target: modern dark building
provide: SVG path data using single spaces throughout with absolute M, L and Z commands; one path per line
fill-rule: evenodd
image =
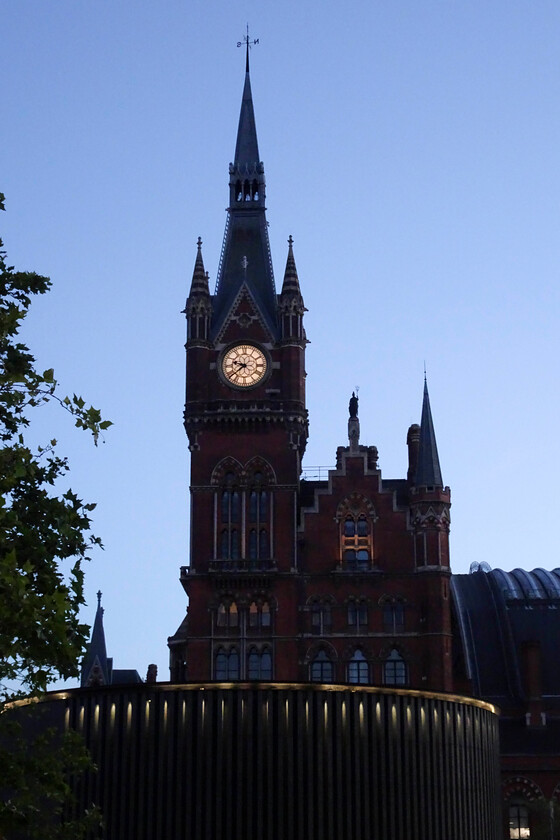
M 259 155 L 247 56 L 247 64 L 234 159 L 229 168 L 229 208 L 215 291 L 211 293 L 200 240 L 185 311 L 187 321 L 185 426 L 191 454 L 191 540 L 189 562 L 179 571 L 189 607 L 176 632 L 169 638 L 171 682 L 157 683 L 152 668 L 143 684 L 136 673 L 114 671 L 106 654 L 100 603 L 80 689 L 51 695 L 46 700 L 59 724 L 83 732 L 100 772 L 80 782 L 77 796 L 82 807 L 96 801 L 104 811 L 106 840 L 239 840 L 254 836 L 277 840 L 487 840 L 559 837 L 560 743 L 560 571 L 504 572 L 475 564 L 470 575 L 451 575 L 449 546 L 451 491 L 443 482 L 426 381 L 420 421 L 407 430 L 408 475 L 395 479 L 382 476 L 376 447 L 360 445 L 359 404 L 353 393 L 349 403 L 348 438 L 337 450 L 335 467 L 312 479 L 301 468 L 307 440 L 304 306 L 291 237 L 280 292 L 275 287 L 266 221 L 264 168 Z

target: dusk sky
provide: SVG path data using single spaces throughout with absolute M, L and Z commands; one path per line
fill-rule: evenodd
M 41 444 L 55 437 L 72 465 L 67 484 L 86 500 L 97 502 L 93 528 L 106 545 L 87 567 L 85 620 L 93 622 L 97 589 L 102 589 L 108 651 L 118 668 L 136 668 L 144 678 L 149 663 L 158 663 L 159 679 L 168 679 L 167 639 L 183 619 L 187 600 L 178 580 L 180 566 L 188 563 L 189 452 L 183 427 L 185 303 L 200 234 L 211 287 L 215 282 L 228 202 L 228 165 L 233 156 L 244 75 L 242 40 L 247 22 L 259 44 L 251 51 L 251 77 L 260 151 L 267 179 L 267 212 L 277 287 L 281 284 L 290 234 L 306 307 L 309 437 L 305 466 L 333 465 L 336 447 L 347 442 L 348 397 L 359 386 L 361 443 L 378 446 L 380 467 L 386 478 L 405 477 L 407 465 L 406 431 L 420 416 L 425 363 L 443 476 L 452 493 L 451 555 L 453 571 L 465 574 L 474 560 L 506 569 L 559 567 L 557 541 L 560 463 L 559 333 L 560 209 L 560 5 L 557 0 L 360 0 L 347 4 L 325 0 L 240 1 L 210 0 L 4 0 L 0 16 L 1 80 L 0 188 L 7 200 L 0 231 L 12 265 L 50 275 L 54 289 L 34 305 L 24 334 L 41 368 L 54 367 L 63 391 L 80 393 L 115 423 L 98 449 L 59 409 L 39 409 L 33 418 L 32 437 Z

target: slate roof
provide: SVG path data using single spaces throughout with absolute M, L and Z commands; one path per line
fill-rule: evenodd
M 424 388 L 417 467 L 415 481 L 416 487 L 427 486 L 443 487 L 443 485 L 436 440 L 430 405 L 427 383 L 425 378 Z
M 265 187 L 264 166 L 260 163 L 249 71 L 247 66 L 238 129 L 234 161 L 230 166 L 230 203 L 213 304 L 211 335 L 214 340 L 218 336 L 242 286 L 246 286 L 256 305 L 271 336 L 276 339 L 278 332 L 276 296 L 264 202 Z M 238 200 L 235 183 L 247 181 L 258 183 L 258 199 L 249 195 L 249 200 Z
M 455 613 L 464 653 L 467 676 L 472 680 L 473 690 L 476 695 L 507 709 L 526 706 L 528 700 L 522 677 L 521 651 L 524 643 L 538 643 L 540 650 L 543 701 L 547 709 L 560 711 L 560 669 L 558 662 L 560 647 L 560 569 L 549 571 L 542 569 L 527 571 L 519 568 L 507 573 L 500 569 L 484 571 L 474 563 L 472 572 L 467 575 L 453 575 L 451 583 Z

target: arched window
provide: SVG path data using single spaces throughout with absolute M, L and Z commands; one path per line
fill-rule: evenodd
M 230 604 L 220 603 L 218 607 L 216 618 L 216 623 L 217 627 L 238 627 L 239 623 L 239 615 L 237 606 L 234 601 Z
M 531 836 L 529 821 L 529 812 L 526 805 L 519 803 L 512 802 L 509 806 L 509 836 L 510 840 L 525 840 Z
M 397 650 L 393 649 L 385 661 L 383 668 L 383 683 L 386 685 L 406 685 L 408 681 L 407 667 L 405 662 Z
M 311 628 L 312 632 L 319 635 L 330 634 L 332 627 L 332 610 L 331 605 L 328 601 L 316 600 L 311 603 Z
M 256 680 L 267 681 L 272 679 L 272 658 L 270 650 L 266 648 L 262 650 L 251 648 L 248 655 L 248 676 L 249 680 Z
M 405 614 L 404 603 L 399 599 L 386 597 L 383 607 L 383 621 L 384 631 L 393 634 L 399 633 L 404 630 L 405 620 Z
M 239 655 L 237 649 L 233 648 L 227 651 L 221 648 L 217 652 L 215 657 L 214 678 L 220 681 L 230 681 L 239 679 Z
M 339 505 L 337 511 L 337 518 L 340 524 L 340 546 L 342 567 L 349 571 L 367 571 L 371 566 L 373 558 L 372 526 L 375 516 L 375 511 L 370 500 L 358 493 L 354 493 Z
M 253 601 L 250 605 L 249 610 L 249 627 L 257 629 L 269 628 L 271 624 L 271 616 L 269 604 L 266 602 L 259 604 Z
M 367 603 L 362 600 L 353 599 L 348 601 L 347 616 L 348 625 L 357 628 L 355 629 L 366 628 L 368 623 L 368 614 Z
M 247 514 L 249 526 L 248 543 L 248 554 L 250 560 L 268 560 L 270 556 L 269 515 L 269 492 L 263 488 L 263 473 L 259 471 L 252 476 L 252 485 L 248 493 Z
M 219 542 L 219 557 L 224 560 L 238 560 L 240 555 L 240 538 L 239 525 L 241 517 L 241 493 L 236 485 L 237 479 L 236 474 L 230 471 L 225 474 L 223 480 L 224 488 L 221 493 L 220 510 L 221 528 Z
M 334 669 L 332 661 L 329 658 L 324 650 L 321 650 L 310 663 L 310 680 L 314 682 L 325 683 L 329 683 L 333 682 L 334 676 Z
M 231 456 L 220 461 L 213 470 L 211 482 L 216 486 L 215 497 L 215 532 L 214 536 L 215 554 L 213 567 L 233 570 L 269 568 L 274 554 L 272 542 L 272 522 L 274 509 L 272 488 L 276 482 L 275 474 L 270 464 L 260 457 L 253 457 L 244 465 Z
M 362 651 L 357 649 L 348 663 L 347 674 L 347 679 L 349 683 L 356 684 L 369 684 L 369 668 L 368 663 Z

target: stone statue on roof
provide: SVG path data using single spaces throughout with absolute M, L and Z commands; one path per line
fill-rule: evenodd
M 357 418 L 358 414 L 358 398 L 354 392 L 352 392 L 352 396 L 349 402 L 349 412 L 350 418 Z

